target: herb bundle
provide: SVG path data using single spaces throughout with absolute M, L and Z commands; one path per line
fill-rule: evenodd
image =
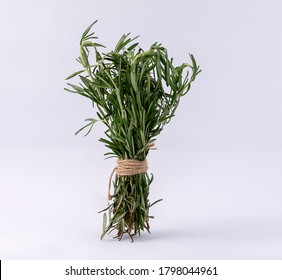
M 121 36 L 113 51 L 103 53 L 99 50 L 106 47 L 96 42 L 97 38 L 91 28 L 98 21 L 94 21 L 83 33 L 80 42 L 80 55 L 77 61 L 82 65 L 82 69 L 69 76 L 67 80 L 77 76 L 81 79 L 78 85 L 68 83 L 66 90 L 83 96 L 91 100 L 96 110 L 98 119 L 86 119 L 88 123 L 76 133 L 88 128 L 86 135 L 90 132 L 94 124 L 98 120 L 102 121 L 106 125 L 105 138 L 98 139 L 110 150 L 105 156 L 118 158 L 118 165 L 115 170 L 114 180 L 110 179 L 110 186 L 113 182 L 113 192 L 111 196 L 109 191 L 109 206 L 104 210 L 102 238 L 114 230 L 118 231 L 116 236 L 119 240 L 127 233 L 133 241 L 132 236 L 146 230 L 150 233 L 149 219 L 153 218 L 149 213 L 149 208 L 162 199 L 150 203 L 148 198 L 150 186 L 153 180 L 153 175 L 148 176 L 146 158 L 149 152 L 153 148 L 155 139 L 174 115 L 181 98 L 189 91 L 191 84 L 195 79 L 200 70 L 192 54 L 190 54 L 191 64 L 184 63 L 179 66 L 173 66 L 173 59 L 168 58 L 167 49 L 158 43 L 154 43 L 146 52 L 140 48 L 135 38 L 130 38 L 130 33 Z M 94 63 L 90 62 L 93 53 L 95 59 Z

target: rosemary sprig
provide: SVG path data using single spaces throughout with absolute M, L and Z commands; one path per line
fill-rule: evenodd
M 99 49 L 105 47 L 96 42 L 97 38 L 91 28 L 98 21 L 94 21 L 83 33 L 80 42 L 80 55 L 77 60 L 83 68 L 69 76 L 67 80 L 78 76 L 80 80 L 79 85 L 68 83 L 66 90 L 83 96 L 91 100 L 96 109 L 97 119 L 87 119 L 88 123 L 78 131 L 88 128 L 88 134 L 97 120 L 102 121 L 106 126 L 105 137 L 99 139 L 110 151 L 104 156 L 122 159 L 130 159 L 145 160 L 149 152 L 149 148 L 166 125 L 173 117 L 181 99 L 190 89 L 192 83 L 201 71 L 192 54 L 190 54 L 191 64 L 184 63 L 179 66 L 173 66 L 173 59 L 169 58 L 166 48 L 159 43 L 154 43 L 146 52 L 139 47 L 139 43 L 134 41 L 139 37 L 131 38 L 130 33 L 122 35 L 113 51 L 102 53 Z M 150 232 L 149 225 L 149 208 L 159 201 L 150 204 L 148 197 L 150 186 L 154 178 L 146 173 L 129 176 L 122 176 L 116 175 L 113 182 L 114 190 L 111 204 L 104 210 L 102 238 L 113 230 L 117 231 L 116 237 L 120 240 L 124 234 L 128 234 L 132 240 L 133 234 L 140 234 L 144 229 Z M 97 63 L 92 65 L 89 60 L 93 53 Z

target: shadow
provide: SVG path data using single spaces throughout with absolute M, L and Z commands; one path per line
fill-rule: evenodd
M 156 241 L 160 240 L 161 241 L 200 241 L 204 242 L 209 240 L 220 241 L 229 241 L 250 242 L 254 241 L 265 242 L 263 241 L 269 242 L 269 240 L 282 242 L 282 217 L 262 218 L 257 217 L 253 218 L 250 217 L 238 218 L 220 219 L 211 221 L 203 221 L 203 223 L 184 223 L 182 222 L 178 224 L 174 223 L 172 228 L 169 229 L 165 227 L 155 229 L 151 227 L 151 234 L 142 231 L 141 236 L 137 235 L 133 237 L 135 243 Z M 101 242 L 106 243 L 126 242 L 131 243 L 131 240 L 129 236 L 125 234 L 121 241 L 116 240 L 114 232 L 109 235 L 106 235 Z M 94 231 L 95 237 L 100 238 L 100 233 Z M 91 230 L 91 235 L 94 233 Z
M 199 240 L 211 239 L 218 240 L 237 240 L 241 241 L 246 240 L 246 241 L 259 240 L 263 241 L 276 240 L 282 240 L 282 218 L 277 217 L 275 218 L 253 218 L 248 217 L 244 218 L 232 218 L 224 220 L 216 220 L 207 222 L 203 224 L 184 224 L 182 223 L 178 226 L 172 229 L 153 230 L 151 236 L 144 238 L 144 241 L 153 240 L 169 240 L 173 239 L 182 240 L 192 239 Z

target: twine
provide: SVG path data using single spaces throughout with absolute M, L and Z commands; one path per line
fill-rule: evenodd
M 147 161 L 146 159 L 142 161 L 131 159 L 125 159 L 123 160 L 119 160 L 117 161 L 116 174 L 122 176 L 130 176 L 138 174 L 146 173 L 148 169 Z
M 111 174 L 109 179 L 108 192 L 108 200 L 111 200 L 112 197 L 110 193 L 112 177 L 114 175 L 115 171 L 117 175 L 122 176 L 131 176 L 139 174 L 146 173 L 148 169 L 148 165 L 146 159 L 142 161 L 133 159 L 125 159 L 121 160 L 117 160 L 117 165 L 113 170 Z M 156 150 L 157 148 L 156 149 L 154 142 L 147 147 L 151 150 Z

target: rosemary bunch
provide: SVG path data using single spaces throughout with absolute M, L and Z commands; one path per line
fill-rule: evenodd
M 103 53 L 99 50 L 106 47 L 96 42 L 97 38 L 91 28 L 98 21 L 94 21 L 83 33 L 80 42 L 80 55 L 77 60 L 82 65 L 82 69 L 69 76 L 67 80 L 79 75 L 80 84 L 69 84 L 66 90 L 83 96 L 91 100 L 96 109 L 98 119 L 86 119 L 89 122 L 76 133 L 88 128 L 86 135 L 90 132 L 94 124 L 98 120 L 102 121 L 106 125 L 105 138 L 98 139 L 105 144 L 109 151 L 105 156 L 120 159 L 133 159 L 141 161 L 145 160 L 156 138 L 174 115 L 181 98 L 188 92 L 192 83 L 200 71 L 192 54 L 190 54 L 191 64 L 184 63 L 179 66 L 173 66 L 173 59 L 169 58 L 165 47 L 158 43 L 154 43 L 147 51 L 142 50 L 135 41 L 139 37 L 131 38 L 129 33 L 121 36 L 113 51 Z M 150 203 L 148 198 L 149 190 L 153 177 L 145 173 L 126 176 L 116 174 L 113 183 L 113 193 L 110 197 L 111 202 L 108 207 L 104 209 L 102 238 L 113 230 L 117 230 L 116 237 L 120 240 L 127 233 L 132 240 L 133 235 L 145 230 L 149 231 L 149 219 L 153 217 L 149 216 L 149 208 L 160 200 Z M 94 54 L 95 62 L 91 63 L 92 54 Z

